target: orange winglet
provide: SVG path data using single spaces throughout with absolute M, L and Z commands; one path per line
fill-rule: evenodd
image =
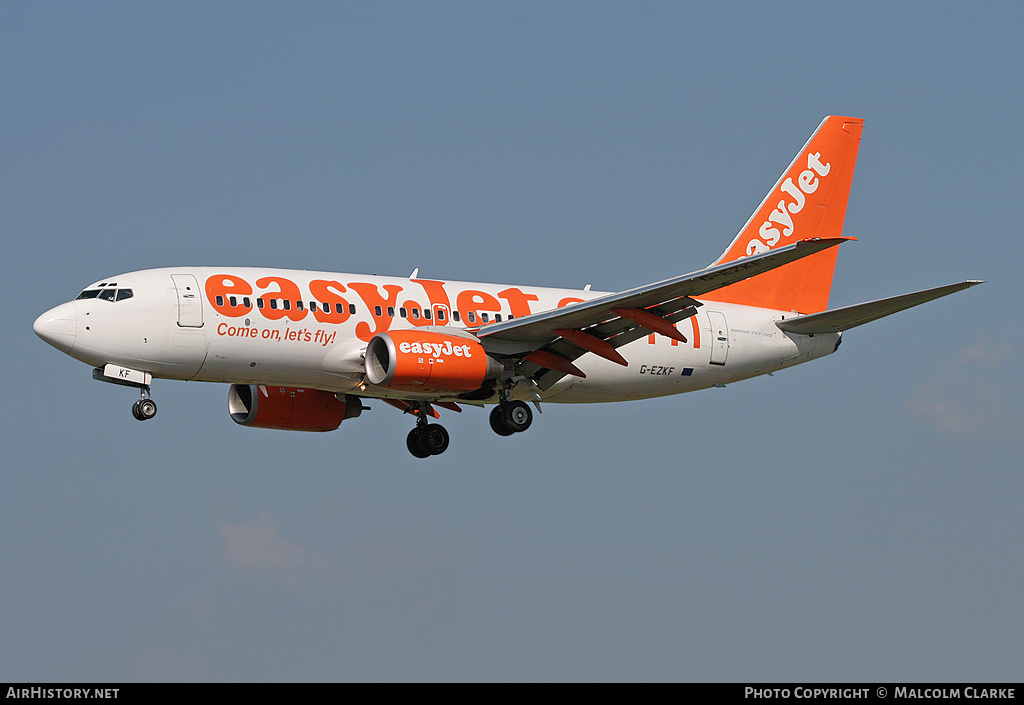
M 608 360 L 624 366 L 628 366 L 626 359 L 608 342 L 583 331 L 571 329 L 554 329 L 554 333 L 574 343 L 584 349 Z
M 524 359 L 546 368 L 582 378 L 587 378 L 585 374 L 569 361 L 559 356 L 549 352 L 541 350 L 536 350 L 526 355 Z
M 644 309 L 630 308 L 614 308 L 610 310 L 617 315 L 632 321 L 647 329 L 687 344 L 687 339 L 677 330 L 673 324 L 660 316 Z

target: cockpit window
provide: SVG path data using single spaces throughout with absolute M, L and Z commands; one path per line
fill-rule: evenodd
M 133 293 L 132 289 L 102 288 L 104 289 L 87 289 L 81 292 L 76 298 L 76 300 L 91 299 L 97 298 L 109 301 L 119 301 L 133 297 Z

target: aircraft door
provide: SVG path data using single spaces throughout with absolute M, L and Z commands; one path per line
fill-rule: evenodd
M 188 274 L 173 274 L 171 277 L 176 289 L 178 313 L 178 327 L 199 328 L 203 326 L 202 299 L 198 283 L 194 275 Z
M 723 313 L 716 311 L 707 311 L 707 315 L 711 326 L 711 349 L 710 364 L 724 366 L 728 357 L 729 345 L 729 331 L 726 319 Z

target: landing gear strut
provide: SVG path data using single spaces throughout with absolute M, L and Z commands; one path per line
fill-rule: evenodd
M 407 447 L 411 454 L 419 459 L 443 453 L 448 448 L 450 440 L 448 432 L 442 425 L 427 422 L 427 405 L 422 403 L 417 411 L 417 426 L 411 430 L 407 437 Z
M 140 421 L 145 421 L 153 418 L 157 412 L 157 406 L 150 396 L 150 387 L 144 384 L 141 388 L 141 398 L 134 403 L 132 407 L 132 413 L 135 418 Z

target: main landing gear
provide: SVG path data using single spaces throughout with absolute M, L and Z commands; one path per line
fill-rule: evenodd
M 153 418 L 157 412 L 157 406 L 150 396 L 150 388 L 145 385 L 141 387 L 141 398 L 134 403 L 132 407 L 132 413 L 135 418 L 140 421 L 145 421 Z
M 442 425 L 434 423 L 427 423 L 427 404 L 419 404 L 417 411 L 417 426 L 411 430 L 407 437 L 407 447 L 411 454 L 419 459 L 443 453 L 448 448 L 450 440 L 449 433 Z
M 411 430 L 407 437 L 407 448 L 412 455 L 418 458 L 424 458 L 442 453 L 448 448 L 450 439 L 447 430 L 439 424 L 428 422 L 428 404 L 420 401 L 416 406 L 416 427 Z M 533 413 L 527 402 L 510 400 L 508 389 L 503 389 L 501 395 L 502 399 L 491 411 L 489 419 L 492 430 L 499 435 L 508 436 L 527 430 L 532 423 Z
M 532 410 L 524 401 L 502 401 L 491 411 L 489 419 L 492 430 L 499 435 L 506 436 L 527 430 L 532 422 Z

